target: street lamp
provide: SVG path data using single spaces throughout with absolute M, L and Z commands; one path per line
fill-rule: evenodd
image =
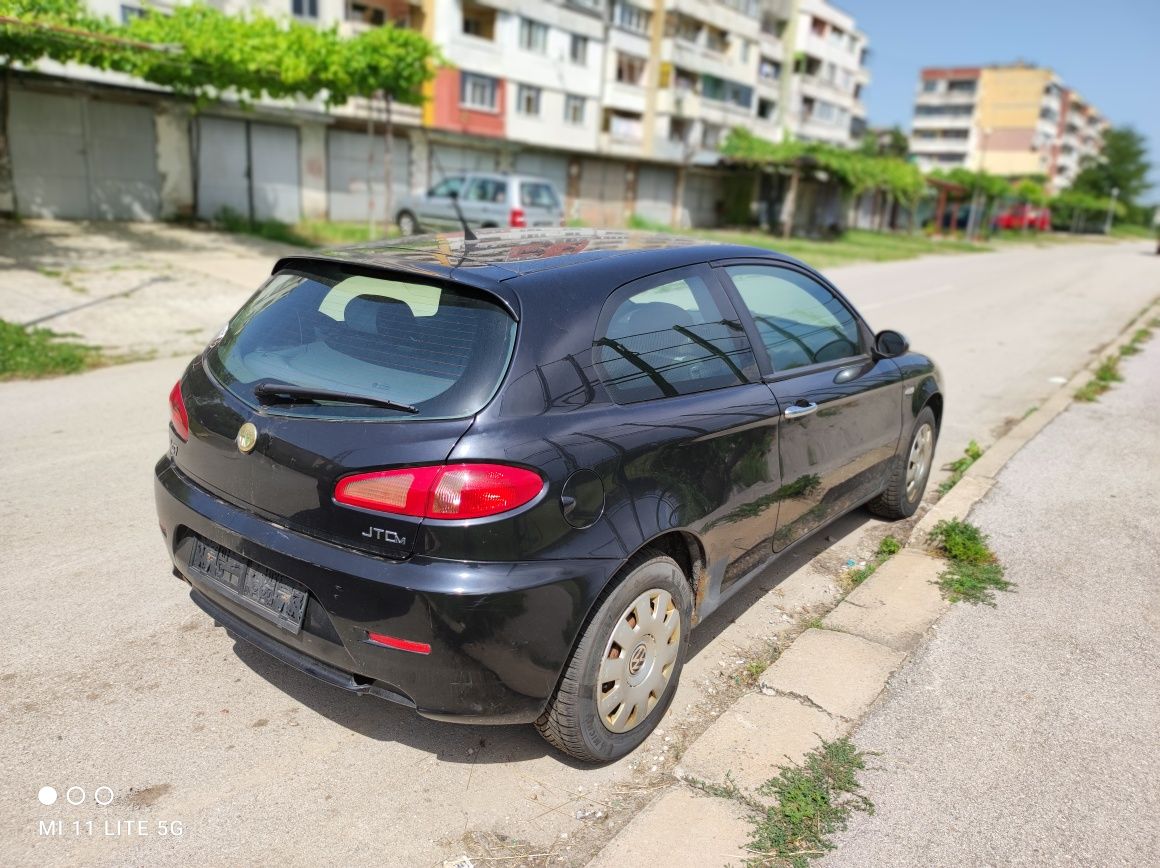
M 1120 191 L 1118 187 L 1113 187 L 1111 193 L 1111 197 L 1105 223 L 1104 232 L 1105 235 L 1110 234 L 1113 218 L 1114 209 L 1117 198 Z

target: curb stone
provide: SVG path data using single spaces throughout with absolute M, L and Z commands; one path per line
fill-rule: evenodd
M 960 481 L 919 519 L 906 546 L 845 598 L 823 620 L 822 627 L 805 630 L 760 677 L 761 694 L 744 695 L 688 747 L 675 774 L 678 780 L 724 783 L 726 771 L 744 789 L 752 789 L 774 775 L 778 766 L 799 760 L 822 740 L 849 733 L 886 687 L 889 679 L 948 606 L 933 584 L 943 563 L 926 550 L 927 535 L 940 519 L 964 519 L 995 485 L 997 474 L 1019 450 L 1071 404 L 1076 390 L 1087 382 L 1102 359 L 1118 353 L 1136 331 L 1160 313 L 1158 298 L 1035 411 L 1020 421 L 967 469 Z M 722 864 L 729 859 L 741 861 L 751 855 L 740 842 L 747 840 L 751 825 L 743 819 L 722 820 L 738 813 L 739 805 L 726 799 L 697 800 L 687 785 L 677 784 L 629 821 L 590 864 L 602 868 L 624 864 L 622 854 L 654 841 L 679 855 L 672 865 Z M 727 828 L 735 829 L 731 847 L 721 836 Z

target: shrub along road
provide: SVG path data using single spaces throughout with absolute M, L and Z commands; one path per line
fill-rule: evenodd
M 194 608 L 169 570 L 153 517 L 151 466 L 166 447 L 166 395 L 185 359 L 162 359 L 48 381 L 0 384 L 0 525 L 3 529 L 5 618 L 10 640 L 0 652 L 0 694 L 5 738 L 0 747 L 0 848 L 9 864 L 310 862 L 319 851 L 344 862 L 372 850 L 398 864 L 427 864 L 468 849 L 463 833 L 500 832 L 528 842 L 526 853 L 552 852 L 577 862 L 614 828 L 671 764 L 688 725 L 719 710 L 741 650 L 778 636 L 837 595 L 839 567 L 887 529 L 859 512 L 768 573 L 697 631 L 685 677 L 669 718 L 637 755 L 602 769 L 579 768 L 554 755 L 530 728 L 462 728 L 428 722 L 392 705 L 345 696 L 229 640 Z M 1078 245 L 835 269 L 831 274 L 878 327 L 899 327 L 940 360 L 947 378 L 948 399 L 941 457 L 948 461 L 973 436 L 986 445 L 995 431 L 1053 392 L 1052 377 L 1070 375 L 1160 290 L 1160 263 L 1144 245 Z M 90 799 L 81 806 L 38 804 L 35 794 L 44 785 L 86 787 Z M 148 836 L 103 835 L 103 822 L 121 817 L 151 823 Z M 224 308 L 221 281 L 202 272 L 208 298 Z M 162 820 L 185 823 L 181 841 L 156 834 Z M 116 794 L 109 810 L 92 804 L 92 792 L 103 784 Z M 59 819 L 68 824 L 62 836 L 38 834 L 38 821 Z M 227 299 L 235 307 L 249 292 L 236 286 Z

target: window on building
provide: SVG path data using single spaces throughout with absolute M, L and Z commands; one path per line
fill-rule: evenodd
M 597 372 L 615 402 L 625 404 L 714 390 L 758 380 L 756 362 L 746 336 L 722 313 L 713 293 L 701 275 L 686 270 L 647 278 L 627 291 L 615 294 L 609 301 L 593 346 Z
M 711 26 L 707 28 L 706 44 L 706 48 L 711 51 L 724 54 L 728 52 L 729 44 L 729 37 L 727 32 L 718 28 Z
M 546 53 L 547 49 L 548 28 L 545 24 L 521 17 L 519 40 L 520 47 L 524 50 L 541 54 Z
M 796 271 L 771 266 L 738 265 L 726 269 L 739 295 L 753 317 L 759 334 L 775 371 L 783 371 L 855 356 L 861 352 L 861 337 L 855 316 L 832 292 L 814 280 Z
M 816 36 L 824 37 L 826 33 L 827 25 L 824 20 L 816 17 L 811 18 L 811 33 Z
M 570 94 L 565 95 L 564 110 L 564 118 L 565 122 L 575 125 L 582 125 L 585 119 L 586 99 L 581 96 Z
M 674 69 L 673 78 L 673 85 L 675 90 L 682 93 L 687 93 L 696 92 L 699 79 L 698 75 L 685 69 L 679 67 Z
M 666 29 L 673 31 L 665 35 L 671 35 L 680 40 L 694 44 L 699 42 L 703 25 L 698 19 L 677 13 L 674 18 L 670 18 Z
M 828 39 L 830 43 L 838 47 L 844 46 L 846 36 L 845 32 L 836 27 L 831 27 L 828 33 Z
M 517 112 L 522 115 L 529 116 L 539 116 L 540 112 L 541 94 L 541 88 L 522 84 L 518 86 L 516 106 Z
M 766 81 L 776 81 L 780 78 L 781 65 L 776 61 L 762 56 L 760 61 L 758 70 L 760 78 Z
M 833 123 L 836 117 L 837 107 L 827 101 L 817 100 L 814 103 L 812 116 L 815 120 L 826 123 Z
M 615 0 L 613 7 L 613 19 L 614 23 L 625 29 L 639 33 L 647 34 L 650 28 L 652 12 L 623 0 Z
M 315 19 L 318 17 L 318 0 L 292 0 L 292 12 L 295 17 Z
M 604 117 L 604 131 L 608 133 L 612 139 L 623 142 L 638 143 L 643 140 L 643 120 L 641 115 L 632 113 L 607 110 Z
M 576 34 L 572 34 L 570 44 L 570 59 L 572 63 L 583 66 L 587 65 L 589 39 L 587 37 Z
M 460 101 L 462 106 L 468 108 L 496 111 L 498 107 L 498 81 L 492 77 L 469 73 L 462 73 L 461 80 L 461 92 Z
M 707 150 L 717 150 L 719 147 L 724 137 L 724 126 L 717 124 L 703 123 L 701 143 L 702 147 Z
M 742 63 L 748 63 L 749 61 L 751 46 L 752 45 L 750 41 L 746 39 L 740 39 L 740 58 Z
M 643 85 L 646 64 L 646 58 L 621 52 L 617 52 L 616 77 L 617 82 L 632 85 Z
M 144 17 L 145 11 L 142 7 L 130 5 L 121 5 L 120 10 L 121 23 L 126 24 L 135 19 Z
M 480 38 L 495 41 L 496 9 L 465 0 L 462 7 L 462 33 Z
M 947 89 L 949 93 L 967 94 L 975 92 L 977 84 L 975 80 L 970 79 L 964 80 L 952 80 L 948 82 Z
M 757 114 L 760 119 L 765 120 L 773 120 L 776 116 L 776 102 L 769 99 L 759 98 L 757 106 Z
M 670 142 L 677 144 L 684 145 L 688 144 L 690 134 L 692 126 L 692 121 L 685 118 L 677 118 L 675 117 L 670 119 L 669 133 L 668 137 Z
M 925 93 L 934 93 L 938 91 L 939 87 L 939 81 L 936 79 L 925 79 L 922 83 L 922 91 Z

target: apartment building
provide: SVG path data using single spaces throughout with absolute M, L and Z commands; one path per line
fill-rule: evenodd
M 710 225 L 721 215 L 722 177 L 719 147 L 730 129 L 740 125 L 774 141 L 786 136 L 850 146 L 864 128 L 867 40 L 849 15 L 824 0 L 225 0 L 217 5 L 230 13 L 253 9 L 337 28 L 346 35 L 389 24 L 419 30 L 436 44 L 451 64 L 439 70 L 423 107 L 392 106 L 389 174 L 384 101 L 355 100 L 335 110 L 316 102 L 262 102 L 248 110 L 222 103 L 195 114 L 160 90 L 115 74 L 45 63 L 17 82 L 13 102 L 17 208 L 29 214 L 150 218 L 191 211 L 209 218 L 223 209 L 291 222 L 306 216 L 355 221 L 387 210 L 401 195 L 425 189 L 445 174 L 470 170 L 511 170 L 549 176 L 565 195 L 569 216 L 596 224 L 622 225 L 634 214 L 660 223 Z M 87 160 L 88 190 L 66 195 L 75 184 L 43 160 L 46 143 L 64 133 L 80 152 L 95 151 L 114 128 L 125 132 L 103 148 L 116 170 L 118 190 L 138 189 L 136 197 L 102 193 L 102 159 Z M 94 11 L 121 20 L 141 12 L 140 0 L 88 0 Z
M 1077 174 L 1081 159 L 1098 153 L 1107 123 L 1100 113 L 1049 69 L 1020 64 L 1005 66 L 928 68 L 921 70 L 909 146 L 922 170 L 960 166 L 1013 178 L 1043 176 L 1055 191 L 1069 186 Z

